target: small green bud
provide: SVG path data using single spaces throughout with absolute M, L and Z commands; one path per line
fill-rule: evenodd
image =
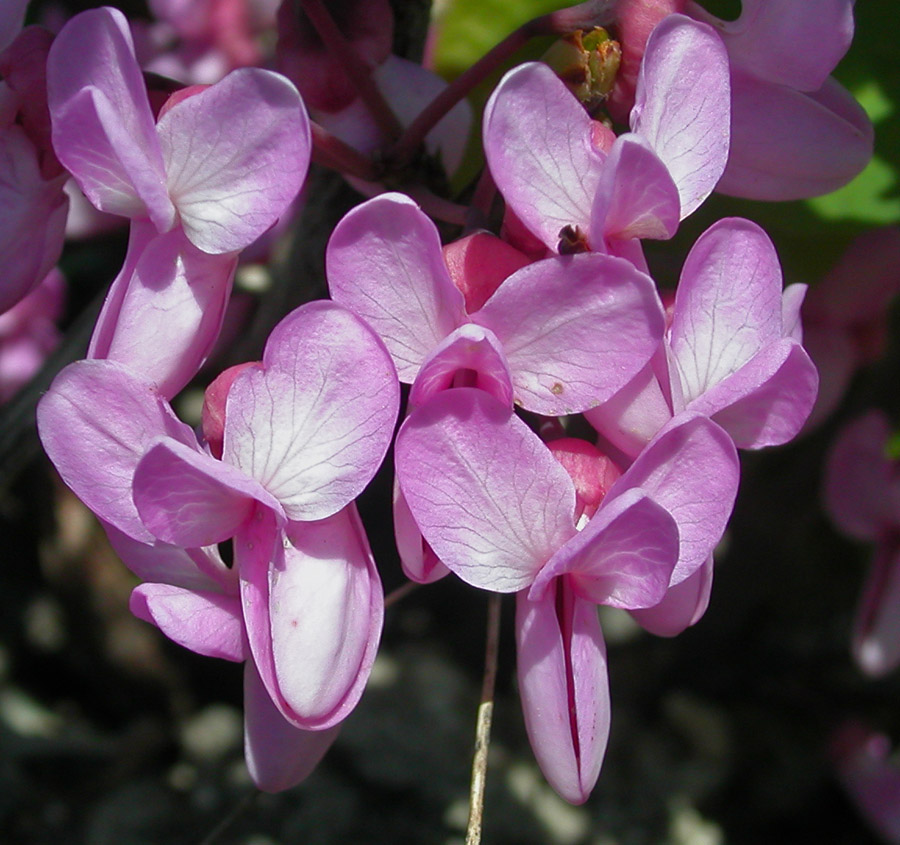
M 552 68 L 577 98 L 591 111 L 597 108 L 605 99 L 613 87 L 621 59 L 621 45 L 611 38 L 603 28 L 597 27 L 586 33 L 578 30 L 556 41 L 545 53 L 542 60 Z

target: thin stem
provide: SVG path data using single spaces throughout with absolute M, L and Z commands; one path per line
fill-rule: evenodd
M 247 793 L 201 842 L 200 845 L 212 845 L 234 822 L 240 815 L 248 809 L 259 793 L 255 788 Z
M 379 181 L 380 173 L 370 158 L 344 142 L 315 122 L 311 121 L 312 137 L 313 143 L 312 160 L 316 163 L 344 174 L 349 175 L 368 181 Z
M 438 196 L 426 188 L 418 185 L 404 185 L 402 190 L 420 205 L 423 211 L 433 218 L 455 225 L 464 226 L 467 220 L 468 208 L 464 206 Z
M 398 602 L 421 585 L 417 582 L 409 581 L 395 589 L 385 597 L 384 606 L 386 608 Z
M 466 835 L 466 845 L 479 845 L 481 839 L 484 804 L 484 798 L 494 694 L 497 666 L 500 620 L 501 594 L 493 593 L 489 599 L 485 656 L 485 667 L 481 699 L 477 716 L 475 750 L 473 761 L 470 794 L 470 809 Z
M 372 77 L 372 68 L 344 36 L 331 14 L 321 0 L 300 0 L 301 6 L 327 49 L 357 92 L 361 100 L 387 139 L 395 139 L 401 135 L 403 128 L 390 106 L 376 86 Z
M 587 29 L 608 24 L 613 20 L 617 0 L 589 0 L 583 3 L 538 17 L 524 24 L 496 45 L 474 64 L 447 86 L 416 118 L 388 151 L 386 157 L 392 168 L 400 169 L 409 164 L 427 134 L 458 102 L 467 96 L 487 76 L 533 37 L 544 35 L 564 35 L 579 29 Z

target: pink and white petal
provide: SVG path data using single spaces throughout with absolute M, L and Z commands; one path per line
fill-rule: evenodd
M 443 392 L 408 417 L 398 433 L 395 451 L 397 477 L 412 514 L 423 535 L 440 560 L 463 580 L 479 588 L 512 593 L 529 585 L 541 567 L 559 547 L 574 535 L 575 491 L 571 479 L 542 442 L 508 408 L 483 391 L 471 388 L 459 388 Z
M 134 501 L 142 520 L 153 536 L 165 542 L 187 548 L 209 546 L 231 538 L 242 524 L 251 518 L 258 502 L 283 520 L 283 512 L 278 502 L 255 481 L 239 470 L 206 454 L 168 438 L 159 440 L 149 447 L 137 466 L 134 475 Z
M 252 781 L 262 791 L 273 793 L 289 789 L 306 779 L 319 763 L 336 738 L 340 730 L 339 724 L 327 730 L 309 731 L 298 728 L 286 720 L 276 707 L 261 680 L 252 660 L 248 660 L 244 669 L 245 757 Z
M 101 210 L 130 217 L 149 216 L 160 231 L 167 231 L 174 224 L 174 209 L 167 196 L 163 160 L 142 74 L 136 60 L 128 23 L 121 11 L 106 7 L 83 12 L 70 20 L 55 39 L 48 56 L 47 69 L 48 104 L 51 113 L 54 149 L 61 163 L 70 171 L 92 203 Z
M 808 291 L 808 285 L 797 283 L 785 287 L 782 297 L 782 318 L 784 335 L 799 343 L 803 343 L 803 328 L 801 316 L 801 309 Z
M 483 134 L 485 154 L 495 183 L 520 221 L 552 251 L 557 251 L 561 229 L 567 226 L 580 227 L 586 234 L 589 224 L 591 206 L 605 156 L 591 144 L 592 122 L 586 111 L 549 67 L 541 63 L 527 63 L 509 71 L 494 91 L 485 108 Z
M 818 89 L 843 56 L 851 43 L 854 28 L 853 13 L 854 0 L 820 0 L 814 4 L 797 3 L 792 0 L 742 0 L 741 15 L 731 23 L 718 20 L 694 3 L 689 4 L 688 13 L 717 27 L 726 46 L 732 64 L 762 79 L 806 91 Z
M 723 173 L 728 156 L 731 107 L 728 55 L 721 40 L 713 28 L 680 15 L 669 15 L 656 26 L 648 40 L 638 80 L 635 105 L 630 117 L 631 130 L 644 137 L 668 169 L 678 190 L 681 202 L 681 220 L 691 214 L 710 194 Z
M 529 593 L 530 600 L 541 596 L 553 578 L 566 574 L 572 589 L 578 596 L 592 603 L 627 609 L 652 607 L 660 602 L 668 589 L 671 576 L 679 555 L 679 532 L 673 517 L 642 490 L 630 489 L 607 504 L 603 503 L 584 528 L 555 554 L 538 575 Z
M 878 544 L 856 611 L 852 642 L 852 652 L 857 663 L 864 672 L 871 677 L 882 677 L 900 665 L 900 544 L 895 537 Z
M 581 804 L 587 799 L 599 775 L 609 735 L 610 703 L 605 645 L 594 605 L 575 596 L 561 580 L 539 601 L 530 601 L 522 590 L 517 596 L 516 629 L 518 682 L 526 728 L 533 751 L 544 776 L 557 793 L 570 803 Z M 560 602 L 563 608 L 561 620 L 558 611 Z
M 825 466 L 824 487 L 824 503 L 830 516 L 842 531 L 860 540 L 875 541 L 882 537 L 886 529 L 897 526 L 900 512 L 900 487 L 897 483 L 892 465 L 885 453 L 885 447 L 891 434 L 891 425 L 885 414 L 878 410 L 872 410 L 847 425 L 837 438 Z
M 536 261 L 510 276 L 472 319 L 495 333 L 502 343 L 512 374 L 516 400 L 526 409 L 549 416 L 576 413 L 607 400 L 642 369 L 659 344 L 665 326 L 662 311 L 653 281 L 625 260 L 599 254 L 588 253 Z
M 711 554 L 701 567 L 686 579 L 669 588 L 661 602 L 653 607 L 631 611 L 632 616 L 647 631 L 658 636 L 670 637 L 675 636 L 698 622 L 708 607 L 713 581 L 713 558 Z
M 238 374 L 227 398 L 223 460 L 239 468 L 266 488 L 283 506 L 290 520 L 319 520 L 335 514 L 361 493 L 379 467 L 390 444 L 399 406 L 399 386 L 391 359 L 378 337 L 354 314 L 330 301 L 311 302 L 288 315 L 272 332 L 263 357 L 264 369 L 251 368 Z
M 199 251 L 179 228 L 146 242 L 136 260 L 131 251 L 141 247 L 139 236 L 132 241 L 123 271 L 113 284 L 95 334 L 92 352 L 96 357 L 102 348 L 104 357 L 118 361 L 156 384 L 162 396 L 171 398 L 193 378 L 212 349 L 221 328 L 237 262 L 237 254 L 211 255 Z
M 157 541 L 151 545 L 134 540 L 108 523 L 103 523 L 110 545 L 123 562 L 140 580 L 158 584 L 162 583 L 202 592 L 226 592 L 236 591 L 237 580 L 235 572 L 223 563 L 216 547 L 187 549 Z
M 217 592 L 202 592 L 162 583 L 144 583 L 133 589 L 129 604 L 131 612 L 139 618 L 157 626 L 169 639 L 198 654 L 238 662 L 246 659 L 241 603 L 238 597 Z
M 801 430 L 813 407 L 818 389 L 818 376 L 815 366 L 803 348 L 793 340 L 787 338 L 768 347 L 745 366 L 689 405 L 690 409 L 710 416 L 729 433 L 739 448 L 754 449 L 787 443 Z
M 257 68 L 236 69 L 218 83 L 176 104 L 160 118 L 158 129 L 169 193 L 178 211 L 186 235 L 193 244 L 206 253 L 219 254 L 240 250 L 252 243 L 278 220 L 299 192 L 307 172 L 311 151 L 310 127 L 302 101 L 293 84 L 279 74 Z
M 269 610 L 274 667 L 280 694 L 289 712 L 284 714 L 300 728 L 321 730 L 334 726 L 348 716 L 363 693 L 377 650 L 383 622 L 384 599 L 380 580 L 356 506 L 351 504 L 325 521 L 288 524 L 283 556 L 279 556 L 270 570 Z
M 727 218 L 717 222 L 698 238 L 686 259 L 677 290 L 669 340 L 686 403 L 690 403 L 736 372 L 762 351 L 766 345 L 782 340 L 783 334 L 781 269 L 773 244 L 763 230 L 752 222 L 738 218 Z
M 326 252 L 326 273 L 332 299 L 357 314 L 371 326 L 384 342 L 393 358 L 401 381 L 411 384 L 426 357 L 437 344 L 465 320 L 464 298 L 453 284 L 443 258 L 439 234 L 434 224 L 411 199 L 401 194 L 389 193 L 377 197 L 356 207 L 339 222 L 329 241 Z
M 874 131 L 868 117 L 850 93 L 830 77 L 816 92 L 803 93 L 791 88 L 766 83 L 735 71 L 733 75 L 732 139 L 727 166 L 716 190 L 732 196 L 770 201 L 803 199 L 831 192 L 844 185 L 862 171 L 872 156 Z
M 678 191 L 666 167 L 644 138 L 633 133 L 626 133 L 618 138 L 614 144 L 604 167 L 592 207 L 589 241 L 597 250 L 607 239 L 628 240 L 638 238 L 667 239 L 673 236 L 680 220 L 680 200 Z
M 469 371 L 470 381 L 466 386 L 473 386 L 485 391 L 503 404 L 512 408 L 514 399 L 512 377 L 502 345 L 492 331 L 472 323 L 468 323 L 461 326 L 441 341 L 425 360 L 410 392 L 409 402 L 411 407 L 420 407 L 439 392 L 455 385 L 454 379 L 462 370 Z
M 131 495 L 135 469 L 146 449 L 156 438 L 167 435 L 199 449 L 192 431 L 177 420 L 153 386 L 116 362 L 88 360 L 72 363 L 58 375 L 38 405 L 37 416 L 38 429 L 43 446 L 65 482 L 96 515 L 138 541 L 152 543 L 154 538 L 141 521 Z
M 424 539 L 410 511 L 396 476 L 393 491 L 393 520 L 395 541 L 404 573 L 410 580 L 419 583 L 431 583 L 449 574 L 449 570 L 444 566 Z
M 733 442 L 723 429 L 707 418 L 687 412 L 673 419 L 655 438 L 611 488 L 604 503 L 607 507 L 614 499 L 632 488 L 640 488 L 673 516 L 678 527 L 680 543 L 679 559 L 669 584 L 678 584 L 703 565 L 722 536 L 735 501 L 739 479 L 739 462 Z

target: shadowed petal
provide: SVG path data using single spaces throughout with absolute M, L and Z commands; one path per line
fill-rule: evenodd
M 696 623 L 704 614 L 708 606 L 712 587 L 714 562 L 711 554 L 701 567 L 686 579 L 669 588 L 661 602 L 651 608 L 631 610 L 631 614 L 644 629 L 655 635 L 668 637 L 675 636 Z

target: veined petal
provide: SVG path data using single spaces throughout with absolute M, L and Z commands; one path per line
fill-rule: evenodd
M 439 560 L 431 548 L 427 544 L 413 518 L 396 476 L 393 491 L 393 520 L 395 541 L 404 573 L 410 580 L 419 583 L 431 583 L 449 574 L 449 570 Z
M 255 67 L 235 70 L 218 83 L 176 104 L 161 117 L 158 125 L 159 141 L 165 163 L 168 189 L 189 240 L 203 252 L 217 254 L 240 250 L 252 243 L 278 220 L 299 192 L 307 172 L 311 150 L 310 126 L 301 99 L 293 85 L 281 75 Z
M 543 774 L 558 794 L 571 803 L 580 804 L 586 800 L 598 777 L 607 745 L 610 721 L 610 705 L 605 645 L 595 606 L 571 593 L 563 579 L 558 579 L 553 589 L 549 589 L 540 601 L 530 601 L 522 590 L 517 596 L 516 630 L 518 681 L 526 728 L 532 748 Z
M 177 419 L 153 386 L 116 362 L 87 360 L 73 363 L 60 373 L 38 405 L 37 422 L 42 444 L 65 482 L 96 515 L 138 541 L 152 543 L 155 538 L 143 524 L 132 499 L 132 487 L 135 468 L 151 442 L 161 436 L 175 438 L 187 448 L 199 449 L 193 432 Z
M 132 593 L 129 606 L 135 616 L 157 626 L 169 639 L 198 654 L 239 662 L 246 659 L 240 599 L 235 595 L 191 590 L 167 584 L 151 583 L 139 585 Z
M 564 542 L 574 535 L 575 488 L 565 471 L 537 437 L 504 406 L 485 392 L 471 388 L 459 388 L 443 392 L 409 416 L 398 434 L 395 455 L 398 478 L 413 517 L 439 559 L 468 584 L 500 592 L 513 592 L 529 585 L 540 568 Z
M 289 720 L 300 727 L 320 730 L 338 724 L 355 707 L 365 687 L 379 643 L 383 619 L 383 590 L 356 507 L 352 504 L 333 516 L 320 522 L 288 523 L 282 555 L 277 557 L 270 571 L 269 610 L 274 668 L 278 686 Z
M 209 546 L 232 537 L 240 526 L 249 519 L 257 504 L 261 504 L 283 519 L 283 512 L 279 504 L 264 488 L 239 470 L 206 454 L 168 438 L 159 440 L 150 447 L 139 463 L 134 474 L 134 502 L 147 529 L 160 540 L 187 548 Z
M 611 488 L 604 502 L 605 507 L 630 488 L 640 488 L 672 515 L 678 527 L 680 544 L 679 559 L 669 584 L 678 584 L 703 565 L 722 535 L 733 507 L 739 480 L 739 463 L 733 442 L 725 431 L 705 417 L 684 413 L 674 419 L 662 430 Z
M 413 201 L 403 195 L 388 193 L 357 206 L 338 223 L 328 243 L 326 254 L 326 273 L 332 298 L 364 319 L 383 340 L 393 358 L 401 381 L 412 383 L 426 357 L 437 344 L 465 320 L 463 295 L 454 286 L 443 258 L 439 235 L 435 226 Z
M 669 15 L 656 26 L 648 40 L 638 80 L 635 106 L 629 119 L 632 130 L 645 138 L 670 172 L 681 198 L 681 220 L 692 213 L 712 191 L 722 174 L 728 157 L 731 104 L 728 55 L 722 42 L 712 27 L 692 20 L 682 15 Z
M 529 593 L 530 600 L 539 597 L 554 578 L 566 573 L 573 590 L 582 598 L 593 603 L 628 609 L 652 607 L 661 601 L 667 590 L 679 553 L 679 533 L 674 518 L 641 489 L 630 489 L 607 504 L 604 502 L 582 530 L 562 547 L 539 573 Z
M 74 176 L 90 200 L 101 210 L 130 217 L 150 216 L 159 231 L 167 231 L 174 223 L 174 208 L 167 196 L 163 160 L 141 72 L 136 60 L 128 24 L 121 12 L 110 7 L 83 12 L 70 20 L 56 38 L 49 53 L 47 67 L 48 105 L 51 112 L 54 149 L 60 161 Z
M 768 344 L 780 341 L 783 337 L 781 268 L 774 247 L 765 232 L 755 224 L 739 218 L 728 218 L 715 223 L 697 241 L 687 257 L 676 294 L 672 323 L 669 333 L 670 347 L 677 364 L 686 404 L 696 399 L 744 366 Z
M 357 316 L 333 303 L 324 301 L 307 304 L 288 315 L 272 332 L 263 357 L 264 369 L 246 369 L 235 379 L 227 399 L 223 461 L 237 467 L 264 486 L 283 506 L 290 520 L 317 520 L 333 515 L 360 493 L 379 468 L 391 440 L 399 404 L 399 387 L 391 359 L 378 338 Z
M 485 107 L 483 132 L 485 154 L 493 177 L 505 200 L 525 226 L 551 250 L 557 251 L 561 229 L 567 226 L 579 227 L 587 234 L 591 207 L 605 157 L 591 143 L 591 120 L 584 109 L 550 68 L 542 63 L 527 63 L 507 72 Z
M 527 409 L 550 416 L 578 412 L 607 400 L 641 370 L 658 346 L 664 327 L 663 313 L 651 279 L 624 260 L 596 253 L 552 258 L 530 264 L 507 279 L 479 312 L 472 316 L 472 320 L 490 329 L 500 339 L 512 373 L 516 399 Z
M 318 764 L 339 733 L 340 725 L 325 730 L 309 731 L 300 729 L 287 721 L 273 703 L 252 660 L 248 660 L 245 665 L 244 680 L 245 758 L 252 779 L 259 789 L 272 793 L 288 789 L 305 780 Z
M 590 243 L 599 249 L 607 238 L 625 240 L 636 238 L 667 239 L 674 235 L 680 219 L 681 202 L 677 188 L 667 168 L 645 139 L 634 133 L 627 133 L 616 139 L 603 169 L 591 213 Z

